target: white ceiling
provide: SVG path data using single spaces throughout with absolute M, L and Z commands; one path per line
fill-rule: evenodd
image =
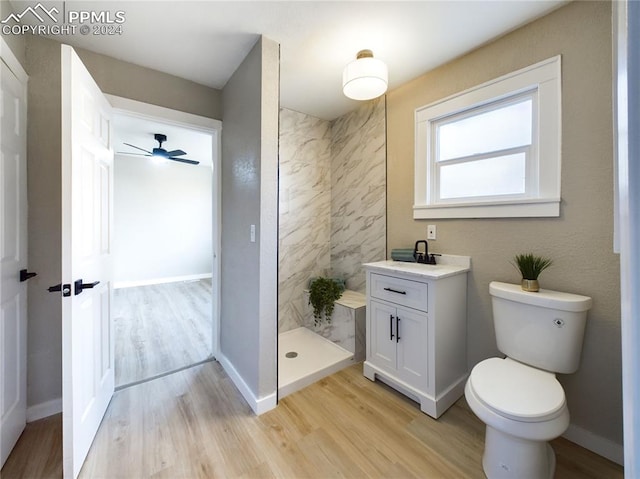
M 218 89 L 222 88 L 261 34 L 281 44 L 281 106 L 325 119 L 333 119 L 357 107 L 357 102 L 343 97 L 341 89 L 342 69 L 360 50 L 367 48 L 388 64 L 390 90 L 564 4 L 565 0 L 543 0 L 400 1 L 209 1 L 94 1 L 41 1 L 48 8 L 54 6 L 61 11 L 124 11 L 123 35 L 99 36 L 78 34 L 55 38 L 66 43 L 198 82 Z M 36 0 L 11 2 L 18 13 Z M 26 15 L 22 21 L 37 23 L 35 18 Z

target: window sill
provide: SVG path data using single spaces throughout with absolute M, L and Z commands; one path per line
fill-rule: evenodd
M 560 198 L 552 199 L 535 200 L 524 202 L 476 203 L 453 204 L 445 205 L 414 205 L 414 219 L 435 219 L 458 218 L 505 218 L 528 217 L 560 217 Z

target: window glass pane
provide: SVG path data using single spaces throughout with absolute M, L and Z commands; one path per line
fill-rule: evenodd
M 498 157 L 440 166 L 440 199 L 475 197 L 520 194 L 525 194 L 526 153 L 520 152 L 515 154 Z
M 437 161 L 452 159 L 528 145 L 532 143 L 532 99 L 528 98 L 523 101 L 480 113 L 476 115 L 438 126 L 439 153 Z

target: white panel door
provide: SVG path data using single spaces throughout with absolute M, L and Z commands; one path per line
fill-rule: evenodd
M 111 260 L 112 229 L 113 151 L 111 144 L 111 107 L 72 48 L 63 44 L 62 51 L 62 265 L 63 283 L 72 285 L 70 297 L 63 297 L 63 345 L 63 465 L 65 478 L 75 478 L 79 473 L 114 391 L 113 334 L 111 316 L 112 295 Z
M 1 92 L 0 113 L 1 119 L 0 142 L 0 266 L 1 273 L 0 297 L 0 467 L 4 463 L 26 425 L 26 326 L 27 292 L 26 281 L 20 281 L 20 270 L 27 267 L 27 207 L 26 174 L 26 75 L 19 79 L 2 60 L 0 75 Z

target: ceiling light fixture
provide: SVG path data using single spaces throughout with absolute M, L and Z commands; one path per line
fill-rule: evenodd
M 388 83 L 388 70 L 386 65 L 383 61 L 373 58 L 373 54 L 371 50 L 361 50 L 357 55 L 356 60 L 351 62 L 344 68 L 343 75 L 343 92 L 347 97 L 357 100 L 368 100 L 376 98 L 385 93 Z

